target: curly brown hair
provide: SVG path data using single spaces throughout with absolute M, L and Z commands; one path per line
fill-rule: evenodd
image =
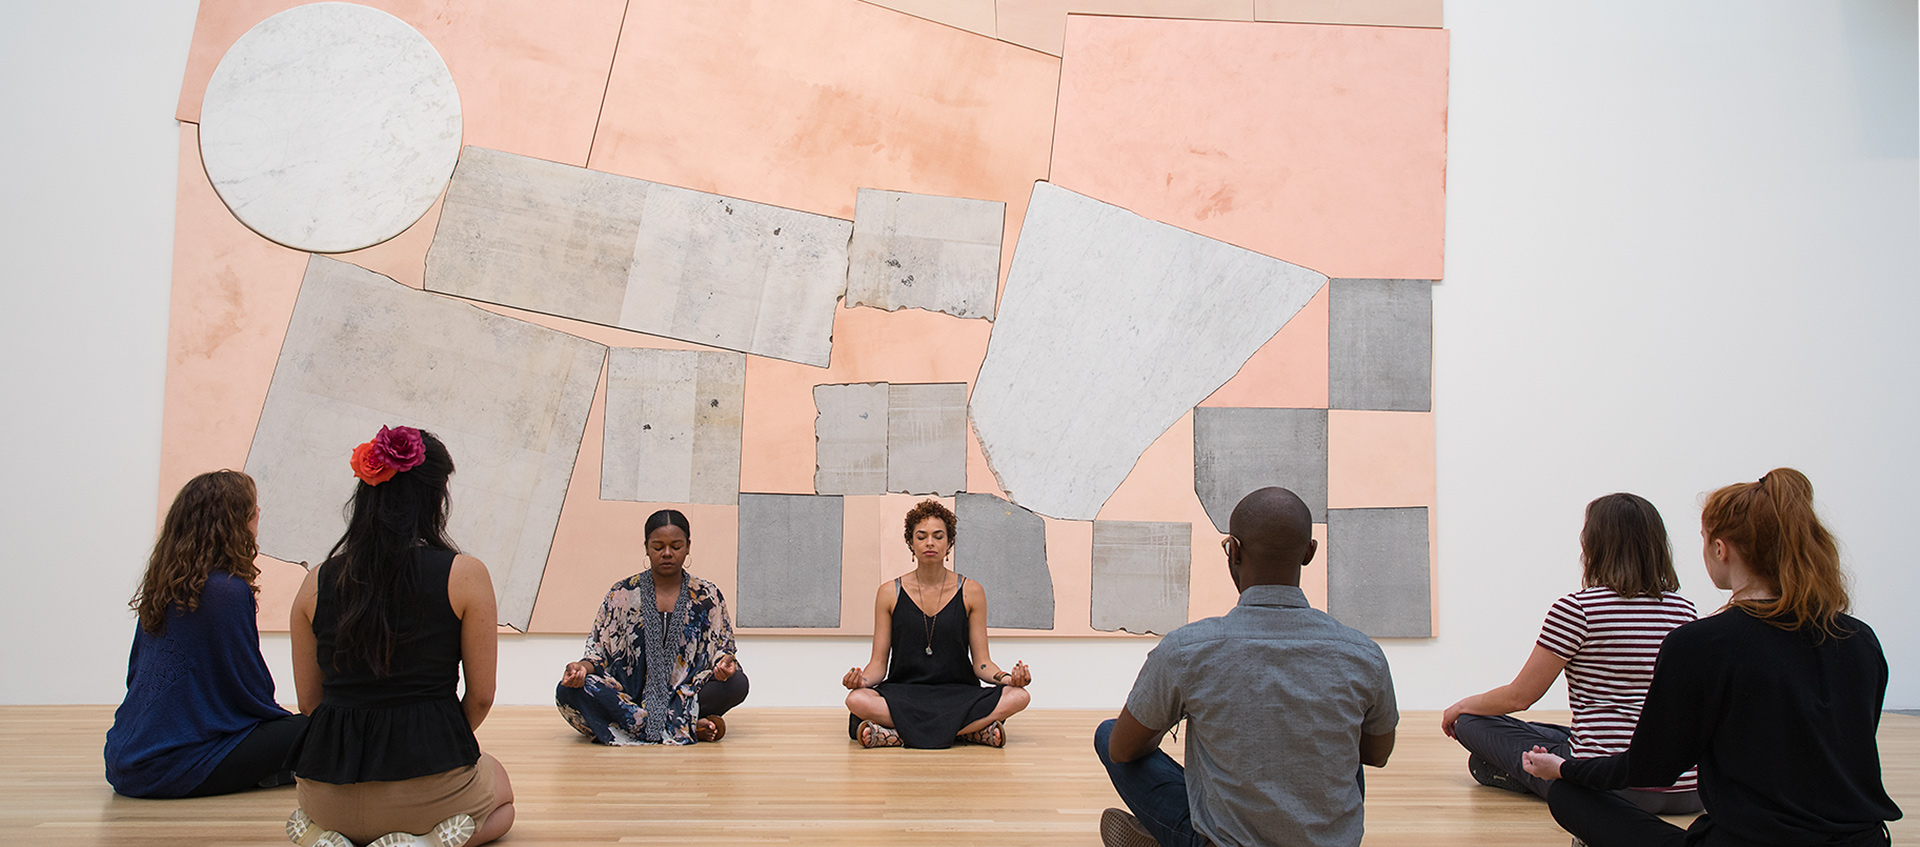
M 904 537 L 908 545 L 912 544 L 914 530 L 919 523 L 929 518 L 939 518 L 946 526 L 948 544 L 952 544 L 957 534 L 957 518 L 953 512 L 937 500 L 930 498 L 919 503 L 908 512 L 905 519 Z
M 163 632 L 169 610 L 176 606 L 189 613 L 197 608 L 209 575 L 220 570 L 242 579 L 258 594 L 257 540 L 249 525 L 256 515 L 257 491 L 254 481 L 243 472 L 222 470 L 197 475 L 182 488 L 168 510 L 140 586 L 129 604 L 138 614 L 142 628 L 156 635 Z

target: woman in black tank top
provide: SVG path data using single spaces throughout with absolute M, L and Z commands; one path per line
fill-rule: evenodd
M 346 532 L 321 566 L 310 570 L 295 601 L 290 623 L 299 709 L 310 716 L 309 729 L 293 751 L 300 806 L 288 821 L 287 834 L 296 844 L 353 847 L 349 839 L 378 847 L 478 845 L 504 834 L 514 820 L 511 786 L 499 761 L 481 752 L 473 733 L 490 709 L 495 687 L 497 612 L 490 576 L 479 560 L 457 553 L 446 536 L 448 478 L 455 468 L 446 448 L 434 435 L 407 427 L 383 427 L 376 438 L 354 450 L 350 463 L 357 477 Z
M 851 668 L 841 682 L 848 688 L 849 732 L 864 747 L 903 746 L 921 748 L 947 748 L 957 739 L 999 747 L 1005 744 L 1004 720 L 1028 706 L 1030 671 L 1024 663 L 1016 663 L 1011 671 L 1002 670 L 990 657 L 987 644 L 985 591 L 979 584 L 947 569 L 945 562 L 957 528 L 954 513 L 931 498 L 916 506 L 905 518 L 906 540 L 915 557 L 915 571 L 881 585 L 876 597 L 873 654 L 866 668 Z

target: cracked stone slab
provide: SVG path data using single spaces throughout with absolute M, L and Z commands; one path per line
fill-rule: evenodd
M 1348 410 L 1431 411 L 1432 283 L 1427 280 L 1364 279 L 1334 279 L 1329 286 L 1329 400 L 1332 408 Z
M 1157 222 L 1044 182 L 1035 184 L 989 346 L 972 395 L 970 416 L 987 460 L 1003 491 L 1019 504 L 1058 519 L 1092 519 L 1146 449 L 1167 428 L 1224 383 L 1326 283 L 1326 277 L 1314 271 Z
M 425 288 L 457 296 L 589 321 L 700 344 L 823 367 L 828 364 L 834 311 L 845 290 L 850 221 L 468 146 L 455 169 L 427 261 Z
M 926 384 L 892 384 L 888 386 L 887 443 L 887 490 L 895 493 L 951 495 L 966 487 L 966 418 L 967 386 L 963 383 L 930 383 Z
M 735 353 L 663 350 L 644 348 L 615 348 L 610 350 L 600 494 L 604 500 L 735 505 L 739 490 L 745 357 Z
M 1315 523 L 1326 521 L 1328 494 L 1328 411 L 1323 409 L 1196 407 L 1194 422 L 1194 490 L 1218 532 L 1226 533 L 1233 508 L 1250 492 L 1268 486 L 1281 486 L 1294 491 L 1310 509 Z
M 830 628 L 840 626 L 843 535 L 843 500 L 838 496 L 742 493 L 739 497 L 737 620 L 740 627 L 783 627 Z
M 1097 630 L 1163 635 L 1188 622 L 1192 544 L 1191 523 L 1179 522 L 1095 520 L 1092 529 L 1091 627 Z
M 957 495 L 955 509 L 960 535 L 956 538 L 953 555 L 956 569 L 982 585 L 988 597 L 988 626 L 995 627 L 1048 630 L 1054 629 L 1055 601 L 1051 574 L 1047 564 L 1044 520 L 1030 511 L 994 495 L 961 493 Z
M 1429 511 L 1426 507 L 1404 508 L 1334 509 L 1327 512 L 1328 613 L 1371 637 L 1432 637 L 1432 627 Z
M 861 188 L 858 192 L 848 266 L 847 304 L 870 306 L 890 311 L 908 307 L 943 312 L 964 318 L 992 318 L 998 285 L 1006 206 L 1002 202 Z
M 315 256 L 308 265 L 245 466 L 259 483 L 262 514 L 259 536 L 262 553 L 288 561 L 320 562 L 345 529 L 340 509 L 355 489 L 348 454 L 385 425 L 406 425 L 430 430 L 445 442 L 457 468 L 450 481 L 452 506 L 448 531 L 456 544 L 488 565 L 498 594 L 500 623 L 527 629 L 607 348 L 602 345 L 408 287 L 350 264 Z
M 820 494 L 885 494 L 888 474 L 888 434 L 889 386 L 885 383 L 827 384 L 814 386 L 816 449 L 815 491 Z

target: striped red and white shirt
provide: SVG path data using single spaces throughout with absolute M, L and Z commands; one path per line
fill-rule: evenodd
M 1671 630 L 1698 617 L 1693 603 L 1674 593 L 1651 597 L 1625 598 L 1606 587 L 1592 587 L 1567 595 L 1556 602 L 1547 614 L 1537 645 L 1568 661 L 1565 670 L 1573 716 L 1571 748 L 1574 757 L 1587 758 L 1623 753 L 1629 746 L 1652 676 L 1660 645 Z M 1696 772 L 1689 768 L 1674 785 L 1661 791 L 1695 790 Z

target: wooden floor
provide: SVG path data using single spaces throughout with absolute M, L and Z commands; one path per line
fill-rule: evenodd
M 680 844 L 1098 845 L 1097 820 L 1102 809 L 1119 803 L 1091 751 L 1090 732 L 1105 713 L 1035 710 L 1010 722 L 1010 745 L 1002 751 L 966 745 L 947 751 L 861 750 L 846 740 L 844 713 L 830 710 L 742 709 L 732 714 L 727 741 L 684 748 L 604 748 L 585 743 L 547 707 L 498 708 L 479 734 L 483 747 L 507 764 L 518 796 L 518 822 L 503 845 Z M 291 787 L 216 798 L 152 801 L 116 797 L 101 777 L 101 745 L 113 711 L 108 707 L 0 707 L 0 845 L 284 845 L 282 823 L 295 804 Z M 1405 713 L 1390 767 L 1368 772 L 1366 844 L 1370 846 L 1563 845 L 1568 841 L 1536 800 L 1472 784 L 1459 747 L 1439 734 L 1434 712 Z M 1892 825 L 1896 844 L 1920 840 L 1920 718 L 1888 714 L 1882 723 L 1881 752 L 1888 789 L 1911 818 Z M 1566 718 L 1547 711 L 1536 719 Z

